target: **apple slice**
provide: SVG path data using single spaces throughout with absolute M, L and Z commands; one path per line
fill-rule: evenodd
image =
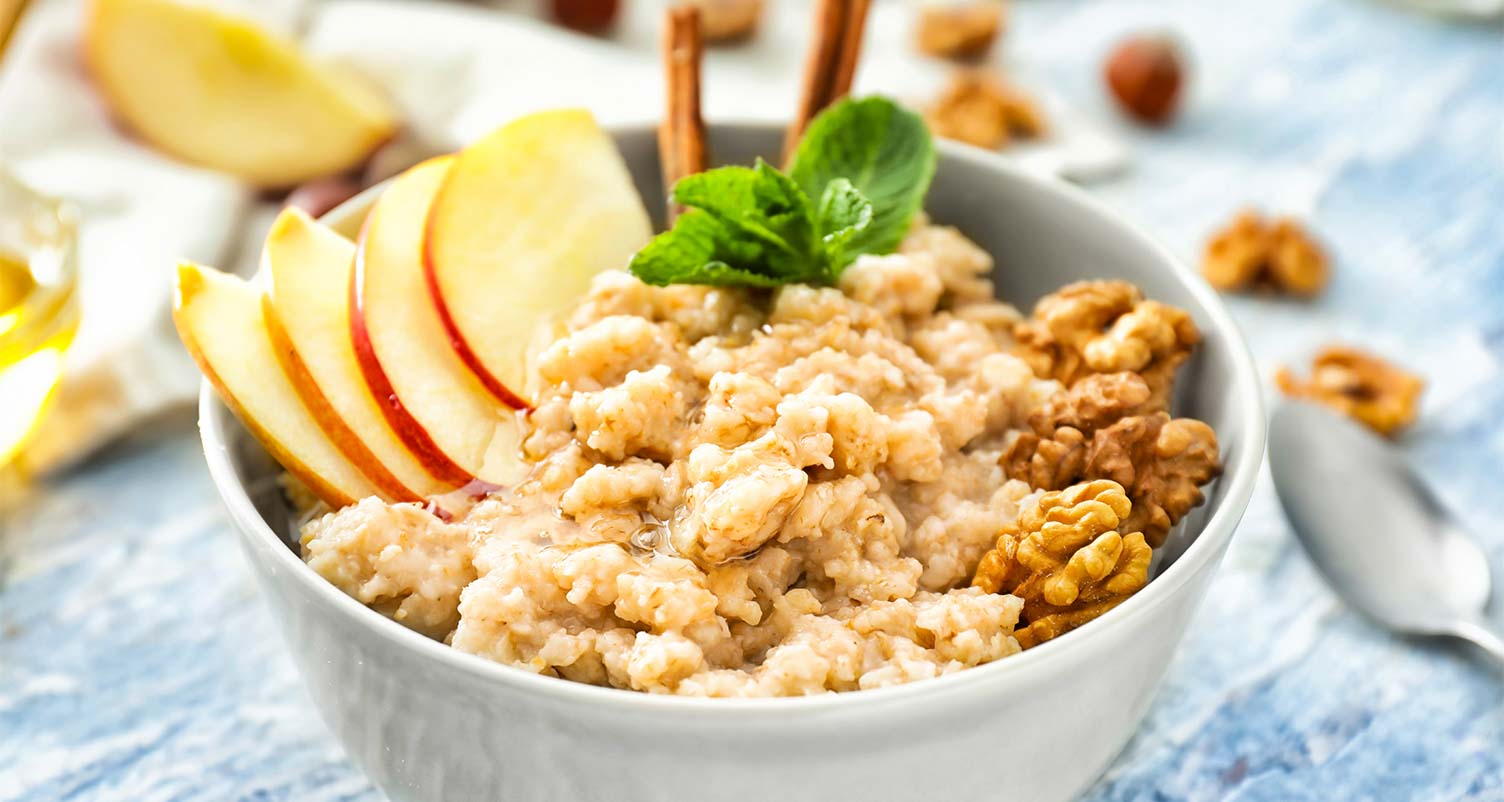
M 427 290 L 420 260 L 424 223 L 430 203 L 455 159 L 447 155 L 421 163 L 398 177 L 381 195 L 361 229 L 350 296 L 350 329 L 359 366 L 389 423 L 414 454 L 432 469 L 462 470 L 491 484 L 507 485 L 519 476 L 518 425 L 514 411 L 491 396 L 460 360 L 434 307 L 427 302 Z
M 622 157 L 588 112 L 576 109 L 535 113 L 508 124 L 463 150 L 445 179 L 429 211 L 424 247 L 424 267 L 429 289 L 455 351 L 494 396 L 515 407 L 527 407 L 528 351 L 537 336 L 585 293 L 593 276 L 605 269 L 622 268 L 651 237 L 651 223 Z
M 359 469 L 342 455 L 310 414 L 280 366 L 262 315 L 261 293 L 246 282 L 210 268 L 184 262 L 179 266 L 172 315 L 183 343 L 225 403 L 279 463 L 331 507 L 341 507 L 379 493 Z
M 262 255 L 262 273 L 268 283 L 264 309 L 267 327 L 283 367 L 311 413 L 338 448 L 390 498 L 415 501 L 465 485 L 472 478 L 462 470 L 449 470 L 420 461 L 389 426 L 379 404 L 366 385 L 351 339 L 349 291 L 356 245 L 291 206 L 278 215 L 266 238 Z
M 178 0 L 94 0 L 84 35 L 84 54 L 91 72 L 114 113 L 151 144 L 178 158 L 238 175 L 262 186 L 286 186 L 351 168 L 394 134 L 397 119 L 388 101 L 355 76 L 311 63 L 288 43 L 246 21 Z

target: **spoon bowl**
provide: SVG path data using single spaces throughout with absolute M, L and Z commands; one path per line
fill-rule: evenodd
M 1352 421 L 1325 408 L 1305 402 L 1289 402 L 1276 409 L 1270 424 L 1270 464 L 1277 494 L 1295 532 L 1317 568 L 1347 603 L 1386 628 L 1413 635 L 1452 635 L 1472 640 L 1504 662 L 1504 638 L 1489 630 L 1482 615 L 1492 590 L 1487 557 L 1458 521 L 1410 467 L 1395 448 Z

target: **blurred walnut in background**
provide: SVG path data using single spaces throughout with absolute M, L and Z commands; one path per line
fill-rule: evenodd
M 1323 404 L 1368 426 L 1382 435 L 1391 436 L 1415 421 L 1420 396 L 1424 388 L 1423 380 L 1377 356 L 1352 347 L 1334 345 L 1322 349 L 1313 360 L 1309 379 L 1300 380 L 1287 368 L 1281 368 L 1275 379 L 1282 392 L 1291 397 L 1308 399 Z
M 1001 0 L 924 0 L 918 7 L 916 26 L 916 45 L 920 51 L 932 56 L 957 59 L 978 59 L 985 55 L 992 47 L 1004 25 L 1005 5 Z
M 1271 223 L 1256 211 L 1245 209 L 1207 243 L 1202 265 L 1203 276 L 1219 291 L 1236 292 L 1258 287 L 1268 287 L 1278 292 L 1304 297 L 1315 296 L 1327 285 L 1330 273 L 1328 257 L 1314 238 L 1297 222 L 1290 218 L 1281 218 Z
M 1025 649 L 1051 639 L 1100 616 L 1146 585 L 1152 552 L 1141 533 L 1127 531 L 1122 525 L 1131 515 L 1132 506 L 1122 487 L 1111 481 L 1099 480 L 1044 494 L 1032 505 L 1022 509 L 1016 522 L 1005 527 L 994 548 L 982 558 L 972 585 L 991 593 L 1011 593 L 1024 601 L 1020 628 L 1013 633 Z
M 926 119 L 932 131 L 938 136 L 959 141 L 986 149 L 999 149 L 1015 138 L 1036 138 L 1044 134 L 1046 127 L 1045 119 L 1036 102 L 1016 87 L 990 72 L 979 69 L 957 70 L 947 86 L 925 112 Z
M 708 42 L 726 42 L 742 39 L 754 34 L 760 24 L 764 8 L 764 0 L 679 0 L 682 4 L 697 6 L 700 10 L 700 23 L 702 36 Z

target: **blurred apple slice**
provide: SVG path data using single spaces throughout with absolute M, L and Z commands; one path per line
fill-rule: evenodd
M 264 309 L 268 330 L 284 369 L 309 410 L 336 446 L 390 498 L 415 501 L 465 485 L 472 478 L 465 472 L 422 463 L 389 426 L 377 401 L 366 385 L 350 335 L 349 291 L 356 245 L 295 208 L 282 210 L 265 239 L 261 270 L 268 283 Z
M 593 276 L 603 270 L 623 268 L 651 236 L 651 223 L 622 157 L 587 111 L 559 110 L 533 114 L 513 121 L 463 150 L 444 180 L 428 214 L 423 257 L 428 286 L 454 350 L 496 398 L 515 407 L 527 407 L 528 351 L 537 335 L 584 295 Z
M 230 172 L 263 186 L 287 186 L 352 168 L 395 133 L 396 117 L 386 100 L 354 75 L 311 63 L 291 45 L 250 22 L 178 0 L 93 0 L 84 35 L 84 55 L 93 77 L 114 113 L 155 147 L 187 161 Z
M 384 401 L 381 408 L 391 426 L 416 456 L 433 470 L 462 470 L 491 484 L 509 484 L 519 474 L 518 425 L 515 413 L 488 393 L 457 355 L 437 311 L 430 302 L 421 264 L 424 221 L 433 197 L 456 159 L 447 155 L 421 163 L 398 177 L 385 190 L 366 219 L 359 239 L 354 276 L 349 288 L 351 333 L 359 366 L 373 394 Z M 509 314 L 499 298 L 492 307 L 497 315 Z
M 372 483 L 334 446 L 307 409 L 279 364 L 262 314 L 261 293 L 246 282 L 210 268 L 184 262 L 179 266 L 172 315 L 183 343 L 225 403 L 280 464 L 331 507 L 342 507 L 369 496 L 379 495 Z

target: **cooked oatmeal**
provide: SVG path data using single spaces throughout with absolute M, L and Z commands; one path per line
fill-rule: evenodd
M 845 271 L 837 289 L 794 284 L 770 291 L 686 285 L 651 287 L 624 272 L 603 273 L 536 366 L 542 384 L 521 445 L 532 470 L 525 480 L 445 520 L 421 508 L 370 499 L 310 522 L 302 534 L 307 563 L 343 591 L 416 630 L 488 659 L 567 679 L 643 691 L 711 696 L 774 696 L 874 688 L 954 672 L 1018 652 L 1014 631 L 1025 601 L 970 585 L 980 563 L 1040 493 L 1009 474 L 1004 456 L 1063 384 L 1036 377 L 1012 338 L 1021 314 L 993 298 L 990 257 L 953 229 L 919 224 L 892 256 L 863 255 Z

